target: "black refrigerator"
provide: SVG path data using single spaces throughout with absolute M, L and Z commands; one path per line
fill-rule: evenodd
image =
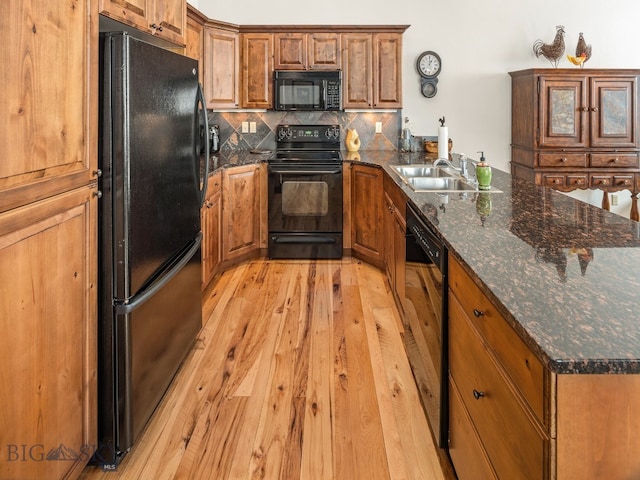
M 206 130 L 206 112 L 198 79 L 198 62 L 118 32 L 100 34 L 100 112 L 99 163 L 101 171 L 99 211 L 98 428 L 98 446 L 92 463 L 114 470 L 142 431 L 165 393 L 201 328 L 201 242 L 200 209 L 206 190 L 206 164 L 201 166 L 200 133 Z

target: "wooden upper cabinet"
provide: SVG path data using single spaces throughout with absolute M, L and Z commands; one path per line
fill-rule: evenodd
M 402 108 L 402 35 L 393 33 L 381 33 L 373 35 L 373 108 Z
M 308 35 L 305 33 L 276 33 L 274 36 L 274 46 L 275 50 L 274 57 L 274 70 L 303 70 L 307 69 L 307 47 Z
M 247 33 L 241 35 L 242 41 L 242 66 L 241 70 L 242 100 L 241 104 L 243 108 L 271 108 L 273 104 L 273 80 L 274 62 L 273 58 L 274 40 L 274 35 L 269 33 Z
M 341 68 L 340 34 L 336 33 L 278 33 L 274 34 L 275 41 L 274 70 L 337 70 Z
M 204 88 L 207 108 L 237 108 L 239 104 L 239 33 L 212 27 L 205 27 L 204 32 Z
M 343 56 L 343 108 L 373 108 L 373 70 L 372 47 L 372 35 L 365 33 L 349 33 L 342 34 Z
M 341 36 L 336 33 L 314 33 L 308 35 L 308 68 L 312 70 L 337 70 L 341 69 Z
M 539 146 L 544 147 L 587 147 L 587 131 L 586 127 L 587 113 L 586 109 L 588 84 L 585 77 L 566 78 L 540 77 L 540 95 L 539 108 L 540 128 Z
M 390 32 L 373 34 L 361 33 L 347 33 L 342 35 L 343 61 L 343 108 L 402 108 L 402 34 Z
M 74 2 L 61 4 L 44 0 L 31 0 L 27 2 L 10 1 L 7 10 L 0 18 L 0 61 L 5 67 L 0 74 L 2 89 L 2 111 L 0 117 L 0 212 L 95 181 L 97 166 L 97 37 L 97 21 L 95 13 L 89 10 L 91 2 Z
M 155 0 L 154 16 L 150 25 L 153 33 L 173 43 L 180 45 L 184 45 L 185 41 L 186 15 L 186 0 Z
M 185 0 L 99 0 L 99 7 L 100 13 L 114 19 L 132 26 L 143 32 L 154 35 L 177 45 L 184 45 L 187 12 Z
M 188 5 L 187 16 L 187 21 L 185 33 L 185 55 L 198 61 L 199 82 L 203 85 L 204 81 L 204 24 L 206 19 L 203 15 L 190 5 Z

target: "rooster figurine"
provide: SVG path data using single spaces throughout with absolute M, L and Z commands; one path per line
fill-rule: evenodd
M 589 60 L 592 53 L 592 49 L 591 45 L 587 45 L 584 39 L 582 31 L 580 32 L 575 54 L 576 57 L 585 57 L 583 63 Z
M 537 58 L 538 57 L 543 56 L 553 64 L 554 68 L 557 68 L 559 59 L 563 56 L 565 49 L 564 36 L 565 32 L 563 26 L 560 25 L 555 28 L 557 29 L 555 38 L 551 44 L 546 44 L 541 40 L 536 40 L 533 45 L 533 50 Z

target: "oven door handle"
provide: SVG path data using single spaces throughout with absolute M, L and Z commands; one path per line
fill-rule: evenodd
M 297 170 L 279 169 L 273 168 L 269 170 L 271 173 L 280 174 L 297 174 L 295 175 L 303 174 L 307 175 L 312 174 L 338 174 L 342 172 L 340 168 L 333 170 Z

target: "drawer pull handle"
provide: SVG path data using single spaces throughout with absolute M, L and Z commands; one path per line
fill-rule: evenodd
M 475 389 L 473 391 L 473 395 L 476 400 L 478 400 L 483 397 L 485 396 L 484 392 L 479 391 Z
M 560 184 L 561 182 L 561 180 L 557 178 L 553 180 L 553 183 L 556 184 Z
M 567 163 L 568 159 L 566 157 L 562 157 L 564 158 L 561 158 L 561 162 L 563 163 Z
M 617 157 L 612 160 L 614 164 L 615 162 L 615 164 L 619 163 L 619 159 Z
M 475 317 L 479 318 L 485 315 L 485 313 L 484 312 L 477 309 L 473 309 L 473 314 L 474 312 Z

